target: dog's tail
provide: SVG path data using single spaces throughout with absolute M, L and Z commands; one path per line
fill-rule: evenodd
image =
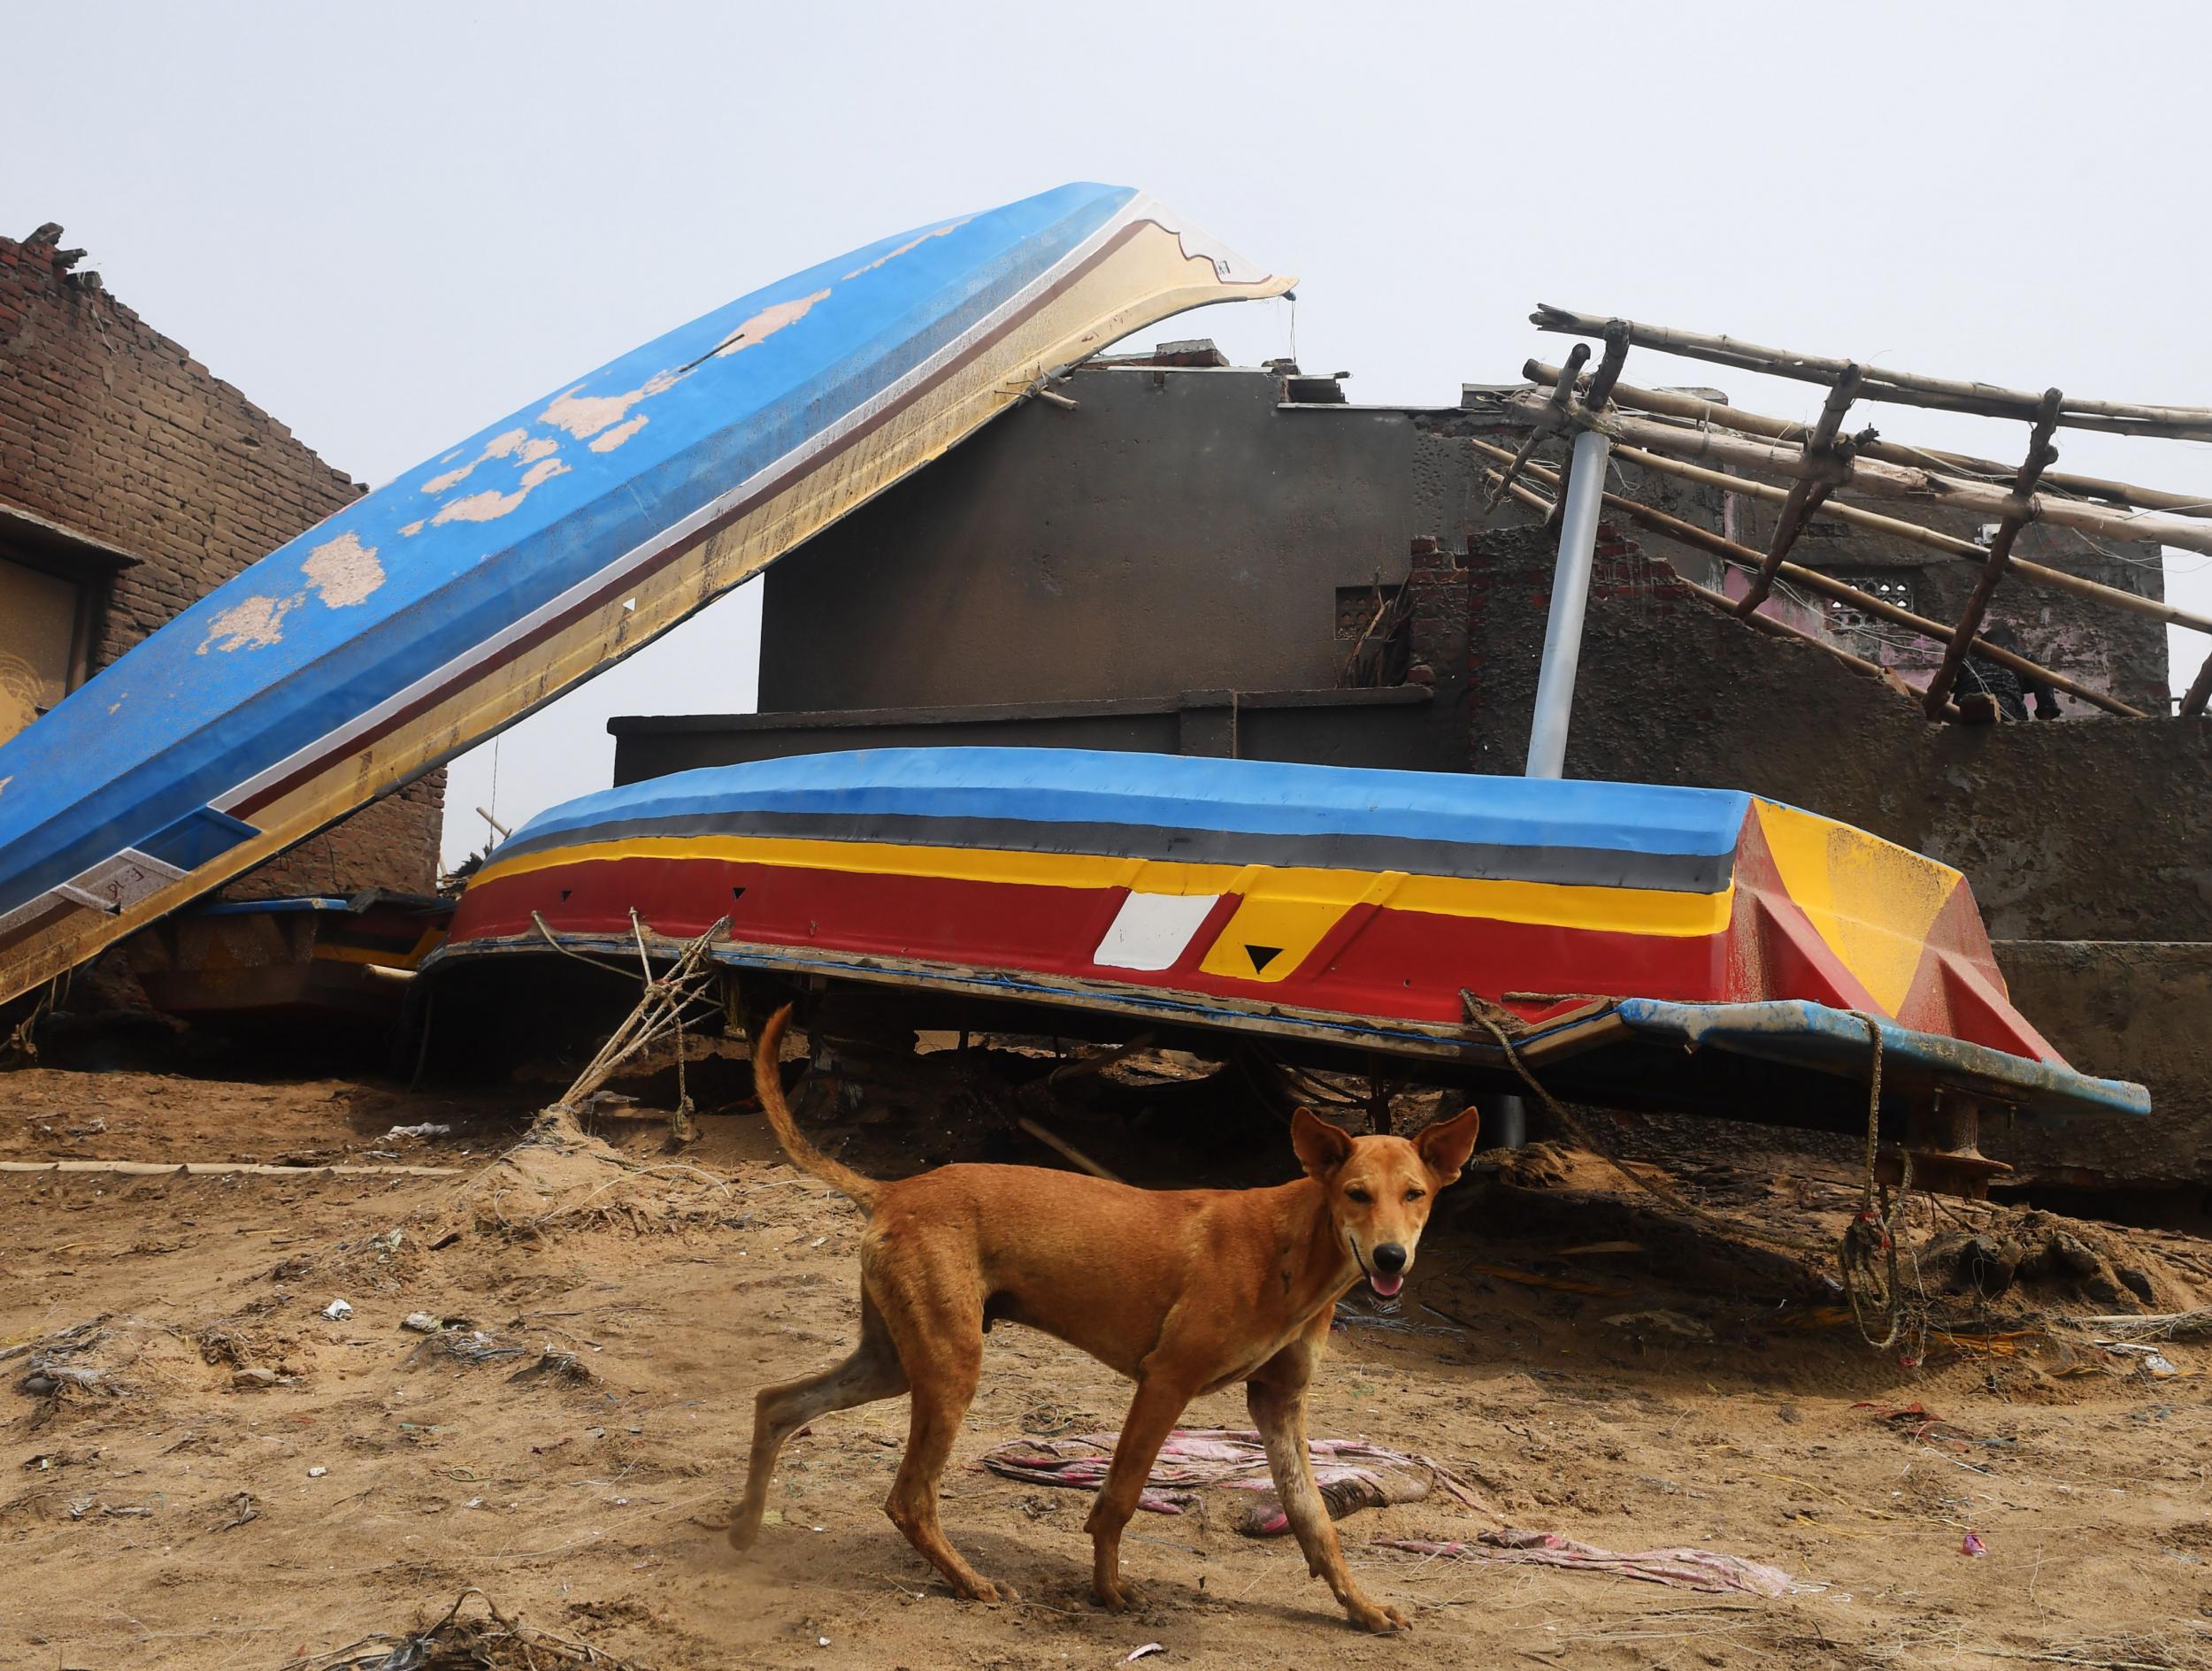
M 785 1152 L 794 1164 L 830 1184 L 866 1212 L 872 1210 L 879 1185 L 818 1150 L 799 1130 L 782 1093 L 779 1059 L 780 1043 L 793 1009 L 787 1003 L 771 1018 L 757 1037 L 754 1057 L 756 1087 L 762 1107 Z

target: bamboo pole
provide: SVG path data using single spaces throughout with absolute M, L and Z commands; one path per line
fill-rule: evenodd
M 1717 431 L 1695 431 L 1615 411 L 1590 420 L 1616 439 L 1677 456 L 1711 458 L 1744 468 L 1794 477 L 1815 473 L 1793 449 Z M 1854 459 L 1842 487 L 1874 497 L 1924 502 L 1932 500 L 2000 520 L 2010 512 L 2010 490 L 1923 470 Z M 2110 509 L 2039 494 L 2029 502 L 2029 517 L 2119 541 L 2149 540 L 2212 555 L 2212 525 L 2149 513 L 2131 517 Z M 1524 395 L 1509 401 L 1525 414 L 1546 403 Z
M 2177 710 L 2178 715 L 2185 717 L 2193 717 L 2205 712 L 2208 698 L 2212 700 L 2212 656 L 2208 656 L 2181 700 Z
M 1981 625 L 1989 603 L 2006 571 L 2013 541 L 2027 523 L 2037 482 L 2046 466 L 2058 456 L 2050 443 L 2062 395 L 2059 389 L 2047 390 L 2032 435 L 2029 451 L 2016 477 L 2012 496 L 2016 510 L 2002 518 L 1991 541 L 1986 558 L 1929 688 L 1925 704 L 1932 718 L 1947 701 Z
M 1824 595 L 1851 603 L 1861 609 L 1937 642 L 1948 642 L 1953 627 L 1909 610 L 1803 565 L 1786 561 L 1780 567 L 1780 577 Z M 1760 562 L 1762 554 L 1681 518 L 1617 494 L 1607 494 L 1606 502 L 1648 526 L 1737 563 L 1750 567 Z M 2102 710 L 2124 717 L 2148 718 L 2143 711 L 1978 637 L 1972 645 L 1977 653 L 2018 673 L 2029 674 Z M 1471 444 L 1486 454 L 1506 456 L 1502 451 L 1476 439 Z M 1527 472 L 1540 482 L 1551 473 L 1532 465 Z
M 1787 491 L 1768 549 L 1737 609 L 1740 616 L 1748 619 L 1770 594 L 1775 573 L 1812 514 L 1824 503 L 1849 464 L 1850 443 L 1839 447 L 1835 437 L 1863 380 L 1859 366 L 1847 365 L 1831 390 L 1816 425 L 1802 444 L 1801 459 L 1814 472 L 1800 477 Z
M 2030 582 L 2167 623 L 2212 634 L 2212 617 L 2014 556 L 2009 558 L 2009 569 Z M 1821 507 L 1820 515 L 1978 563 L 1985 558 L 1985 547 L 1912 523 L 1831 500 Z M 1785 489 L 1758 480 L 1726 474 L 1624 444 L 1616 444 L 1614 457 L 1678 478 L 1771 503 L 1780 503 L 1786 496 Z
M 1815 648 L 1846 663 L 1855 671 L 1888 683 L 1898 682 L 1891 671 L 1854 654 L 1828 640 L 1767 614 L 1749 617 L 1747 624 L 1758 632 Z M 1734 617 L 1736 600 L 1692 580 L 1674 570 L 1675 581 L 1718 612 Z M 1541 516 L 1548 517 L 1555 502 L 1516 481 L 1508 491 L 1511 496 Z M 1485 470 L 1485 474 L 1495 480 L 1502 472 L 1494 465 Z M 1494 449 L 1500 458 L 1510 457 L 1501 449 Z
M 1734 339 L 1632 322 L 1626 324 L 1632 345 L 1799 380 L 1832 384 L 1849 363 L 1766 347 Z M 1985 384 L 1891 371 L 1867 372 L 1863 398 L 2008 418 L 2033 420 L 2040 395 Z M 2075 400 L 2065 402 L 2058 421 L 2062 425 L 2128 434 L 2212 441 L 2212 408 Z M 1530 319 L 1542 331 L 1595 337 L 1619 322 L 1607 316 L 1586 314 L 1540 303 Z
M 1617 384 L 1611 396 L 1621 406 L 1801 444 L 1810 431 L 1808 425 L 1759 414 L 1687 394 Z M 2051 489 L 2111 501 L 2139 509 L 2165 510 L 2189 517 L 2212 518 L 2212 500 L 2105 479 L 2047 471 L 2042 480 Z M 1913 467 L 1932 463 L 1960 472 L 1999 481 L 2008 479 L 2013 467 L 1987 459 L 1891 441 L 1862 440 L 1856 448 L 1861 456 Z M 1545 387 L 1555 385 L 1562 375 L 1560 369 L 1532 358 L 1525 363 L 1523 375 Z
M 1116 1184 L 1126 1184 L 1125 1180 L 1028 1116 L 1019 1116 L 1016 1122 L 1022 1130 L 1061 1155 L 1079 1169 L 1095 1177 Z

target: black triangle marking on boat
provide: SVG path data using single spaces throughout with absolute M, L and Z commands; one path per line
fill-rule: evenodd
M 1269 965 L 1283 950 L 1279 947 L 1256 946 L 1247 943 L 1246 948 L 1256 972 L 1263 972 Z
M 561 902 L 567 902 L 571 896 L 572 890 L 567 889 L 562 889 L 559 895 Z
M 745 887 L 738 886 L 733 886 L 731 890 L 733 901 L 741 899 L 746 891 Z

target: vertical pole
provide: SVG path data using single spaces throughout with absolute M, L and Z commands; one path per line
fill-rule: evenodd
M 1563 774 L 1597 531 L 1606 479 L 1609 443 L 1602 433 L 1586 428 L 1577 435 L 1544 644 L 1525 776 L 1557 778 Z
M 1514 1149 L 1524 1147 L 1527 1142 L 1527 1123 L 1525 1100 L 1518 1095 L 1506 1094 L 1496 1098 L 1494 1131 L 1486 1130 L 1481 1133 L 1485 1146 Z

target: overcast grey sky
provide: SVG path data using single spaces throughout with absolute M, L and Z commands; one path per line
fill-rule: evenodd
M 893 231 L 1083 178 L 1144 187 L 1263 265 L 1301 274 L 1296 350 L 1308 368 L 1353 371 L 1355 400 L 1451 403 L 1462 380 L 1507 380 L 1540 341 L 1525 318 L 1539 299 L 1926 372 L 2099 397 L 2212 403 L 2206 81 L 2212 22 L 2202 4 L 1609 5 L 844 4 L 233 5 L 4 1 L 15 111 L 0 148 L 0 230 L 60 220 L 115 293 L 342 468 L 375 485 L 676 323 L 806 264 Z M 753 701 L 758 612 L 749 587 L 503 738 L 495 804 L 506 824 L 609 780 L 608 713 L 740 710 Z M 2061 433 L 2065 467 L 2212 494 L 2212 448 Z M 1210 310 L 1149 335 L 1211 334 L 1245 362 L 1288 350 L 1291 303 Z M 1809 418 L 1820 392 L 1639 355 L 1632 381 L 1718 383 L 1746 405 Z M 1883 426 L 1898 438 L 2016 456 L 2020 428 L 1892 410 Z M 488 746 L 455 766 L 448 856 L 480 840 L 494 785 Z M 2170 556 L 2172 594 L 2212 608 L 2208 559 Z M 2207 640 L 2177 635 L 2192 668 Z

